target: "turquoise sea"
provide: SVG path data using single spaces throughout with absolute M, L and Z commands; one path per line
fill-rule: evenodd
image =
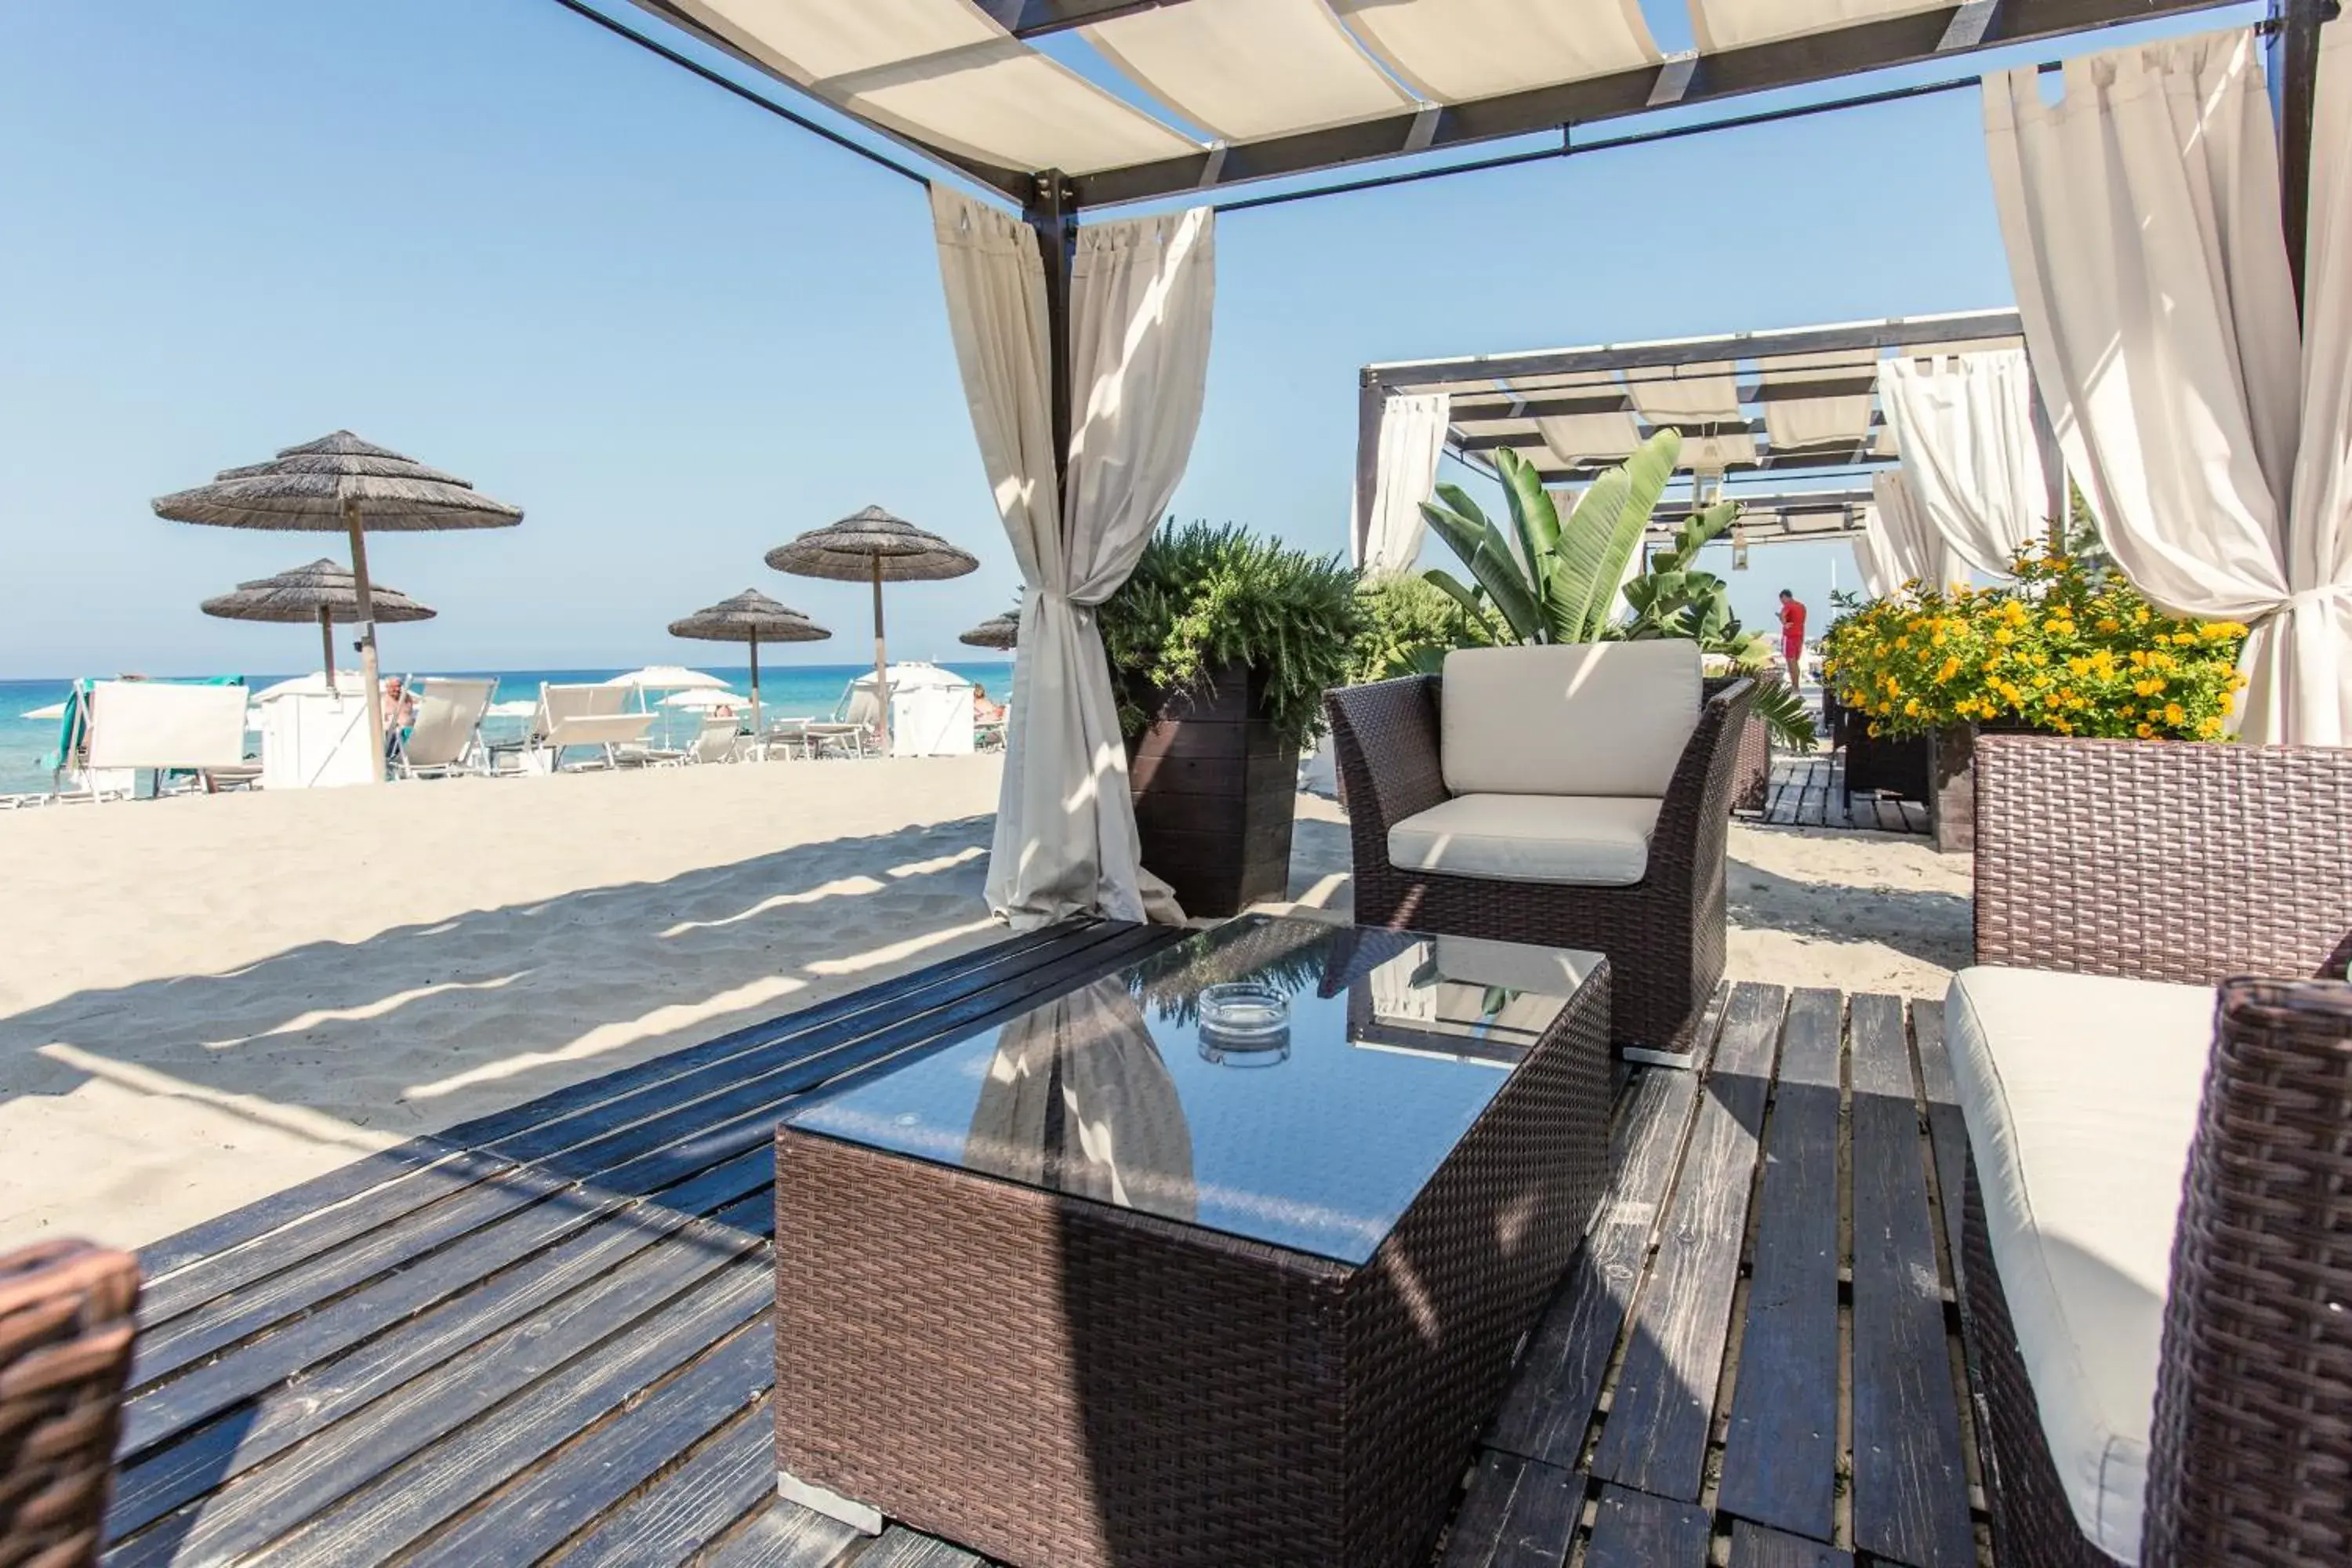
M 0 795 L 44 791 L 51 784 L 47 763 L 60 737 L 57 720 L 27 721 L 23 714 L 66 700 L 71 682 L 62 679 L 0 681 Z M 769 717 L 831 715 L 850 680 L 872 666 L 839 665 L 762 666 L 761 703 Z M 419 674 L 495 676 L 499 683 L 496 701 L 535 700 L 541 684 L 602 681 L 625 671 L 616 667 L 601 668 L 499 670 L 430 670 Z M 1007 660 L 955 661 L 944 667 L 987 687 L 993 699 L 1003 701 L 1012 688 L 1012 666 Z M 660 720 L 654 730 L 656 744 L 684 745 L 699 725 L 692 710 L 663 709 L 657 700 L 665 693 L 649 693 Z M 749 699 L 749 666 L 693 662 L 688 668 L 714 676 Z M 491 718 L 484 727 L 492 739 L 519 737 L 529 720 Z M 247 674 L 247 685 L 257 689 L 302 670 L 278 674 Z

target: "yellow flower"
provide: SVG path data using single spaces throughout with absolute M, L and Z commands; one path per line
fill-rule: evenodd
M 2139 739 L 2153 739 L 2154 731 L 2151 726 L 2144 721 L 2136 726 L 2136 733 Z
M 2105 633 L 2112 633 L 2119 630 L 2121 623 L 2111 616 L 2103 616 L 2096 623 L 2098 629 Z
M 2217 738 L 2222 731 L 2223 727 L 2221 720 L 2217 717 L 2209 717 L 2199 723 L 2198 732 L 2200 737 L 2208 739 Z
M 2220 705 L 2220 710 L 2222 714 L 2227 715 L 2234 712 L 2235 703 L 2234 697 L 2226 693 L 2221 697 Z
M 1907 700 L 1905 705 L 1904 711 L 1906 716 L 1916 716 L 1920 710 L 1920 705 L 1916 698 Z
M 1996 642 L 2005 646 L 2014 642 L 2014 633 L 2008 627 L 2004 626 L 1996 630 L 1994 637 Z
M 2164 716 L 2167 722 L 2177 726 L 2184 722 L 2186 715 L 2181 706 L 2178 702 L 2167 704 L 2164 712 Z
M 1961 661 L 1956 657 L 1948 657 L 1940 667 L 1935 679 L 1939 682 L 1948 682 L 1958 672 Z

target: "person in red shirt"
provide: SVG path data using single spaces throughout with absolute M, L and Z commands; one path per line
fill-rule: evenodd
M 1801 689 L 1801 664 L 1807 613 L 1806 606 L 1795 598 L 1791 591 L 1784 588 L 1779 593 L 1782 651 L 1791 690 Z

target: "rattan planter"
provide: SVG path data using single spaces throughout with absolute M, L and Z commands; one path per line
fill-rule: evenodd
M 1142 734 L 1129 743 L 1130 777 L 1144 866 L 1171 884 L 1187 915 L 1227 917 L 1259 900 L 1281 898 L 1288 887 L 1299 748 L 1278 734 L 1265 718 L 1263 674 L 1237 665 L 1218 671 L 1201 691 L 1167 696 Z

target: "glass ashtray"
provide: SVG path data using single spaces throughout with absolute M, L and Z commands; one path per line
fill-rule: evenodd
M 1243 982 L 1211 984 L 1201 991 L 1199 1036 L 1202 1054 L 1212 1062 L 1239 1066 L 1269 1066 L 1287 1057 L 1290 1040 L 1288 996 L 1282 992 L 1263 984 Z

